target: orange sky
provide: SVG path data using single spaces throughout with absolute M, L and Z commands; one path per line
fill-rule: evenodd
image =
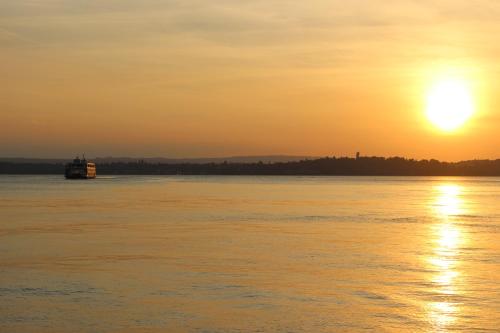
M 497 81 L 500 76 L 500 2 L 491 0 L 468 1 L 464 0 L 376 1 L 372 0 L 336 1 L 140 0 L 28 0 L 0 1 L 0 114 L 2 118 L 0 136 L 0 156 L 69 157 L 85 151 L 88 156 L 151 156 L 184 157 L 285 154 L 310 155 L 352 155 L 358 150 L 367 155 L 400 156 L 449 160 L 480 158 L 500 158 L 500 117 Z M 425 93 L 437 76 L 450 74 L 466 80 L 473 88 L 476 112 L 463 128 L 451 133 L 443 133 L 431 126 L 425 117 Z

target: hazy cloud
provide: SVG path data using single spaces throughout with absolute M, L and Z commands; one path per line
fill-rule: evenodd
M 484 80 L 498 76 L 497 60 L 500 55 L 497 36 L 500 31 L 500 2 L 491 0 L 379 0 L 317 0 L 309 1 L 273 0 L 178 0 L 0 0 L 0 76 L 2 112 L 11 114 L 6 121 L 12 130 L 7 138 L 21 147 L 33 133 L 41 133 L 32 140 L 46 140 L 52 144 L 68 132 L 67 115 L 84 115 L 80 125 L 72 125 L 71 130 L 78 133 L 92 128 L 95 148 L 109 141 L 116 147 L 128 126 L 135 127 L 134 144 L 160 147 L 163 141 L 179 143 L 176 149 L 188 155 L 209 138 L 213 143 L 231 141 L 231 146 L 270 153 L 263 150 L 273 138 L 280 153 L 289 153 L 287 142 L 293 142 L 297 153 L 318 155 L 341 142 L 350 142 L 359 127 L 387 136 L 388 141 L 398 142 L 398 135 L 407 135 L 396 124 L 407 123 L 415 135 L 419 134 L 418 96 L 426 80 L 441 67 L 456 67 L 461 72 L 472 73 Z M 44 131 L 25 119 L 44 119 Z M 315 151 L 304 151 L 306 146 L 314 146 Z M 124 149 L 132 143 L 123 142 Z

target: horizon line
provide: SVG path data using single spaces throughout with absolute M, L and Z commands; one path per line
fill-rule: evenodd
M 97 156 L 86 159 L 124 159 L 145 160 L 157 159 L 174 160 L 213 160 L 236 159 L 247 159 L 270 158 L 288 158 L 295 159 L 295 161 L 311 159 L 312 160 L 327 158 L 349 158 L 354 159 L 358 158 L 356 154 L 352 155 L 327 155 L 321 156 L 307 155 L 270 154 L 266 155 L 236 155 L 224 156 L 202 157 L 174 157 L 154 156 L 150 157 L 144 156 Z M 361 155 L 360 153 L 359 158 L 382 158 L 386 159 L 395 158 L 401 158 L 407 160 L 421 161 L 428 160 L 435 160 L 440 162 L 455 163 L 471 161 L 493 161 L 500 160 L 500 157 L 492 158 L 472 158 L 456 160 L 442 160 L 433 157 L 429 158 L 421 158 L 407 157 L 399 155 Z M 28 157 L 24 156 L 20 157 L 4 156 L 0 156 L 0 162 L 3 160 L 70 160 L 81 155 L 76 155 L 70 158 L 66 157 Z

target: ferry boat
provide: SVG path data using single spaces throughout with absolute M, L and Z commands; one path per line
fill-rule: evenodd
M 65 178 L 70 179 L 90 179 L 96 177 L 96 169 L 95 164 L 86 160 L 84 156 L 82 160 L 77 156 L 72 162 L 65 165 Z

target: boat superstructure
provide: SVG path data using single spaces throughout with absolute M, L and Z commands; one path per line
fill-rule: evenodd
M 72 162 L 65 165 L 65 177 L 68 179 L 90 179 L 96 177 L 96 170 L 95 163 L 86 160 L 84 156 L 81 160 L 78 156 Z

